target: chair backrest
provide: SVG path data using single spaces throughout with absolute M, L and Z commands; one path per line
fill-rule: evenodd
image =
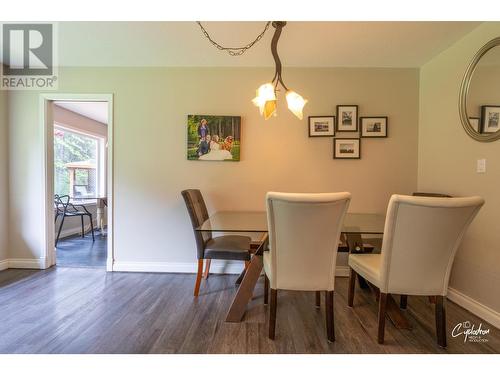
M 63 195 L 61 196 L 56 194 L 55 196 L 54 194 L 54 206 L 56 210 L 57 210 L 56 215 L 64 215 L 66 212 L 69 202 L 70 198 L 69 195 Z
M 418 192 L 417 192 L 415 192 L 411 195 L 415 196 L 428 197 L 436 197 L 447 198 L 451 198 L 452 196 L 447 194 L 439 193 Z
M 446 295 L 451 269 L 456 252 L 467 229 L 485 201 L 480 197 L 454 198 L 393 195 L 390 200 L 385 224 L 380 275 L 381 279 L 380 292 L 414 295 Z
M 197 247 L 197 253 L 198 259 L 203 259 L 206 242 L 211 238 L 211 232 L 199 232 L 195 229 L 204 223 L 209 217 L 208 213 L 201 191 L 197 189 L 188 189 L 181 192 L 182 196 L 184 200 L 191 220 Z
M 334 290 L 335 273 L 338 243 L 344 218 L 350 201 L 350 193 L 337 193 L 303 194 L 268 192 L 266 198 L 269 235 L 269 247 L 272 271 L 271 284 L 272 289 L 307 290 Z

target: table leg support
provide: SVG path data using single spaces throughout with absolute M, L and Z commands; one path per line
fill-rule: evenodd
M 246 271 L 236 294 L 226 317 L 226 322 L 240 322 L 253 295 L 253 292 L 263 268 L 262 256 L 257 255 L 253 255 L 249 266 Z

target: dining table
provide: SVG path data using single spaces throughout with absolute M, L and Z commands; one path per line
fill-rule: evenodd
M 247 306 L 252 299 L 255 287 L 262 272 L 263 266 L 262 253 L 268 249 L 268 228 L 267 215 L 265 211 L 218 211 L 213 214 L 195 230 L 201 232 L 224 233 L 261 233 L 262 237 L 252 254 L 250 263 L 237 280 L 238 289 L 226 317 L 226 322 L 240 322 L 245 314 Z M 365 253 L 362 235 L 374 235 L 379 236 L 383 235 L 385 223 L 385 215 L 373 213 L 346 213 L 341 230 L 346 240 L 346 245 L 350 253 Z M 392 296 L 389 296 L 386 314 L 396 327 L 402 329 L 411 329 L 411 325 Z M 361 288 L 370 288 L 376 296 L 379 291 L 373 286 L 357 275 Z

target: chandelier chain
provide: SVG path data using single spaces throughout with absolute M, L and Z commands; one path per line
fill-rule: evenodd
M 227 51 L 229 55 L 234 56 L 239 56 L 246 52 L 249 49 L 256 43 L 261 40 L 264 35 L 268 29 L 271 23 L 270 21 L 267 22 L 263 31 L 257 36 L 255 40 L 248 44 L 244 46 L 240 47 L 225 47 L 221 45 L 214 41 L 206 30 L 203 26 L 199 20 L 197 23 L 201 29 L 204 35 L 214 46 L 220 50 Z

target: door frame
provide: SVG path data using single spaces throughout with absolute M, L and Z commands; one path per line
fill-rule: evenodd
M 42 125 L 42 148 L 43 152 L 42 163 L 42 176 L 43 174 L 42 191 L 43 212 L 42 221 L 43 239 L 45 259 L 45 268 L 48 268 L 56 264 L 55 231 L 55 227 L 53 210 L 54 204 L 54 155 L 53 136 L 54 126 L 52 106 L 52 102 L 57 101 L 85 101 L 92 102 L 99 101 L 108 103 L 108 123 L 107 174 L 106 178 L 107 182 L 107 198 L 108 202 L 107 211 L 107 223 L 108 227 L 107 240 L 107 254 L 106 271 L 113 271 L 114 257 L 114 181 L 113 136 L 114 132 L 113 115 L 113 94 L 52 93 L 44 93 L 40 95 L 40 121 Z

